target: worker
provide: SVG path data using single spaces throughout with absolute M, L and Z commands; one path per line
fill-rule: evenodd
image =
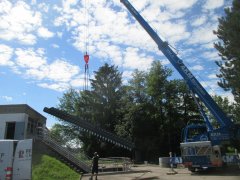
M 95 172 L 96 178 L 95 176 L 95 180 L 97 180 L 98 170 L 98 163 L 99 157 L 97 152 L 95 152 L 93 157 L 92 160 L 92 171 L 91 178 L 89 179 L 93 180 L 92 179 L 94 175 Z

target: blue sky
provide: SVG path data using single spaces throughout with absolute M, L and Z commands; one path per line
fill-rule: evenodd
M 133 70 L 137 69 L 147 71 L 154 60 L 159 60 L 165 65 L 173 69 L 172 65 L 166 59 L 148 35 L 129 13 L 120 0 L 53 0 L 49 1 L 43 0 L 0 0 L 0 98 L 0 104 L 27 104 L 48 118 L 47 126 L 51 127 L 55 122 L 54 118 L 42 111 L 44 107 L 57 106 L 62 95 L 70 87 L 81 90 L 83 89 L 84 65 L 83 54 L 86 50 L 85 42 L 88 42 L 88 52 L 90 56 L 89 69 L 90 75 L 106 62 L 118 66 L 123 73 L 123 78 L 125 82 L 130 78 Z M 210 94 L 221 95 L 233 99 L 230 94 L 223 91 L 218 87 L 216 75 L 219 71 L 215 61 L 220 59 L 212 44 L 219 39 L 211 32 L 217 29 L 218 23 L 218 18 L 224 15 L 224 8 L 231 5 L 231 1 L 223 0 L 129 0 L 132 4 L 158 33 L 160 37 L 167 41 L 178 50 L 179 56 Z M 178 73 L 174 70 L 173 78 L 181 78 Z

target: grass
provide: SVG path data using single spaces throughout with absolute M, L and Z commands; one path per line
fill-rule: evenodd
M 47 155 L 42 154 L 38 154 L 37 156 L 36 154 L 33 160 L 33 163 L 32 180 L 74 180 L 78 180 L 80 179 L 80 175 L 66 165 L 55 158 L 51 157 Z

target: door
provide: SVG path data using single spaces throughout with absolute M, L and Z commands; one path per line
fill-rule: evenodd
M 5 138 L 6 139 L 14 139 L 15 133 L 15 128 L 16 122 L 6 122 Z

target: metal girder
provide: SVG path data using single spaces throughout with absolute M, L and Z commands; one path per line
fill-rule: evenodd
M 98 126 L 94 125 L 87 121 L 82 119 L 79 117 L 71 115 L 64 111 L 57 109 L 53 107 L 49 108 L 45 107 L 44 109 L 44 113 L 45 112 L 59 118 L 63 120 L 71 123 L 79 127 L 84 131 L 88 132 L 93 135 L 103 140 L 111 143 L 128 150 L 132 150 L 134 148 L 134 144 L 130 141 L 126 139 L 120 137 L 103 129 Z

